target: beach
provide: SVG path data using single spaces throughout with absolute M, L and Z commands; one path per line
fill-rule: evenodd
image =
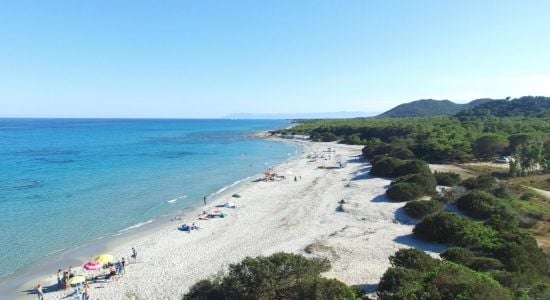
M 111 245 L 106 251 L 118 258 L 130 258 L 132 246 L 138 251 L 137 261 L 126 265 L 126 274 L 116 281 L 91 284 L 92 299 L 179 299 L 196 282 L 225 270 L 229 264 L 239 262 L 246 256 L 269 255 L 278 252 L 290 252 L 312 257 L 327 257 L 333 268 L 322 276 L 336 278 L 350 285 L 360 286 L 371 293 L 386 269 L 390 266 L 388 257 L 401 248 L 416 247 L 434 254 L 443 251 L 443 246 L 417 241 L 411 235 L 415 220 L 406 216 L 402 209 L 405 203 L 395 203 L 388 201 L 384 194 L 391 180 L 369 176 L 370 165 L 361 157 L 361 146 L 344 145 L 332 143 L 315 143 L 304 141 L 292 141 L 302 147 L 302 152 L 295 157 L 273 168 L 272 172 L 285 178 L 272 181 L 251 181 L 264 175 L 259 175 L 218 196 L 215 201 L 208 201 L 206 206 L 198 208 L 154 231 Z M 27 290 L 38 284 L 48 287 L 56 284 L 55 270 L 51 270 L 52 276 L 37 279 L 20 287 L 20 291 Z M 199 220 L 198 216 L 204 211 L 222 211 L 226 217 Z M 60 299 L 66 297 L 67 291 L 46 292 L 46 299 Z M 184 223 L 189 225 L 194 222 L 201 228 L 187 233 L 177 228 Z M 29 299 L 37 296 L 18 292 L 17 297 L 21 299 Z M 237 208 L 216 207 L 232 201 Z M 92 274 L 77 267 L 76 274 Z M 237 193 L 239 198 L 231 197 Z M 69 266 L 58 266 L 63 269 Z

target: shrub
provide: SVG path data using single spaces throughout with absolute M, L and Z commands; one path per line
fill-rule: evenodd
M 427 173 L 416 173 L 418 174 L 413 174 L 399 177 L 391 183 L 393 184 L 402 183 L 410 183 L 417 184 L 422 191 L 424 195 L 429 195 L 434 194 L 436 186 L 436 182 L 435 178 L 433 174 Z
M 320 273 L 328 270 L 330 266 L 326 259 L 308 259 L 300 255 L 283 253 L 277 253 L 267 257 L 246 258 L 239 264 L 230 264 L 228 274 L 212 280 L 202 280 L 193 285 L 188 293 L 184 295 L 182 299 L 303 299 L 299 296 L 310 292 L 319 297 L 310 299 L 330 299 L 330 294 L 342 299 L 354 299 L 352 288 L 346 289 L 344 284 L 336 280 L 320 279 Z M 328 298 L 324 298 L 323 295 L 329 295 Z
M 431 173 L 431 172 L 428 165 L 425 161 L 416 159 L 412 160 L 408 160 L 401 164 L 395 167 L 393 174 L 394 177 L 398 177 L 407 175 L 411 174 L 424 173 Z
M 400 183 L 392 184 L 386 192 L 387 195 L 391 200 L 401 202 L 406 201 L 415 200 L 424 195 L 425 193 L 423 192 L 424 188 L 418 184 L 412 183 L 402 182 Z
M 390 299 L 468 299 L 491 300 L 501 300 L 512 299 L 512 295 L 508 289 L 504 288 L 489 275 L 471 270 L 463 266 L 450 262 L 444 261 L 437 264 L 430 270 L 426 272 L 420 272 L 416 270 L 399 267 L 389 268 L 383 276 L 379 284 L 377 293 L 381 300 Z
M 441 202 L 434 200 L 427 201 L 411 201 L 407 203 L 404 207 L 405 212 L 410 216 L 414 218 L 420 219 L 425 217 L 425 216 L 443 211 L 443 205 Z
M 503 263 L 498 260 L 498 259 L 486 257 L 472 257 L 465 265 L 470 268 L 477 271 L 484 272 L 492 271 L 496 270 L 500 270 L 504 269 L 504 267 Z
M 439 261 L 435 259 L 429 255 L 422 251 L 417 249 L 400 249 L 393 255 L 389 257 L 390 262 L 393 267 L 401 267 L 410 269 L 414 269 L 420 271 L 428 271 L 432 269 Z
M 444 252 L 440 254 L 440 257 L 446 260 L 451 261 L 457 263 L 464 264 L 464 265 L 468 263 L 472 256 L 471 252 L 468 249 L 460 247 L 450 247 Z
M 426 216 L 421 222 L 417 224 L 413 230 L 414 235 L 420 239 L 442 243 L 450 243 L 459 246 L 484 249 L 492 249 L 501 246 L 501 241 L 494 230 L 483 224 L 462 218 L 455 214 L 445 212 Z
M 389 156 L 404 160 L 414 158 L 414 153 L 410 150 L 407 148 L 402 147 L 398 147 L 391 151 L 388 155 Z
M 469 189 L 478 189 L 487 191 L 491 191 L 497 187 L 497 179 L 490 175 L 481 175 L 479 176 L 474 178 L 470 178 L 463 181 L 462 181 L 461 185 Z
M 421 285 L 418 281 L 421 279 L 422 272 L 401 267 L 394 267 L 386 270 L 378 285 L 377 294 L 382 299 L 416 299 L 415 294 L 423 289 Z
M 437 184 L 437 185 L 448 186 L 455 186 L 459 184 L 461 180 L 460 175 L 452 172 L 435 172 L 434 174 Z
M 374 176 L 386 177 L 393 176 L 395 168 L 403 164 L 402 160 L 391 157 L 379 157 L 374 159 L 372 163 L 372 167 L 369 173 Z
M 301 283 L 297 286 L 295 294 L 294 294 L 282 299 L 301 299 L 324 300 L 342 299 L 343 300 L 349 299 L 351 300 L 356 299 L 355 291 L 344 283 L 335 279 L 328 279 L 319 277 L 312 280 Z
M 463 196 L 458 199 L 456 203 L 459 208 L 467 213 L 466 214 L 472 217 L 481 218 L 489 218 L 497 205 L 498 199 L 492 195 L 486 192 L 478 190 L 474 190 Z

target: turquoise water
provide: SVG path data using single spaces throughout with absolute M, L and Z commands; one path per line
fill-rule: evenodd
M 255 174 L 286 159 L 295 152 L 294 146 L 252 138 L 250 133 L 288 126 L 288 122 L 279 120 L 144 120 L 71 119 L 0 119 L 0 278 L 49 254 L 105 236 L 116 234 L 164 215 L 202 203 L 202 196 L 214 193 L 238 180 Z

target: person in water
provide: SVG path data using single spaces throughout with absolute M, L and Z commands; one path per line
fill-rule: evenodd
M 203 198 L 204 205 L 206 206 L 207 204 L 207 198 L 205 195 Z

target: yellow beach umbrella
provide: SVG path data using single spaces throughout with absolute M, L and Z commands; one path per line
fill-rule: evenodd
M 86 281 L 86 277 L 82 276 L 75 276 L 70 279 L 69 279 L 68 283 L 71 285 L 76 285 L 74 284 L 82 283 Z
M 103 264 L 110 263 L 114 262 L 115 259 L 114 256 L 113 256 L 109 254 L 102 254 L 95 258 L 95 262 L 96 261 Z

